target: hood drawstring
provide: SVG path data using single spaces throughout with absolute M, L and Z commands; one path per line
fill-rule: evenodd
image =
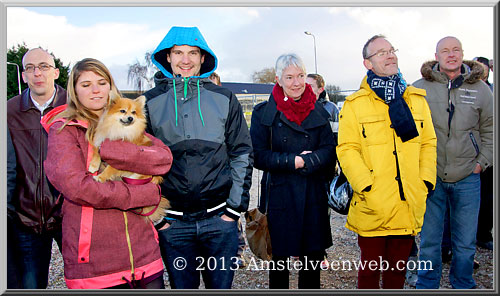
M 176 83 L 175 78 L 173 80 L 174 99 L 175 111 L 175 118 L 176 128 L 178 125 L 178 115 L 177 100 L 176 89 L 176 85 L 175 87 Z
M 201 110 L 200 95 L 200 89 L 199 84 L 200 80 L 198 78 L 197 82 L 198 98 L 198 107 L 199 113 L 202 123 L 203 126 L 205 126 Z
M 176 86 L 176 82 L 174 77 L 173 82 L 174 99 L 175 111 L 175 118 L 176 126 L 178 126 L 178 112 L 177 101 Z M 204 121 L 201 110 L 201 106 L 200 97 L 201 97 L 200 92 L 200 88 L 199 84 L 200 80 L 198 78 L 197 82 L 198 102 L 198 109 L 201 121 L 202 121 L 202 125 L 205 126 Z M 184 78 L 184 96 L 186 99 L 187 95 L 187 90 L 189 78 Z

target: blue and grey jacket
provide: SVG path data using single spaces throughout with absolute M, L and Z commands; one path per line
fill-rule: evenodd
M 215 85 L 207 78 L 217 67 L 217 58 L 210 49 L 197 28 L 173 27 L 153 53 L 152 61 L 161 70 L 155 74 L 155 87 L 144 94 L 147 99 L 148 131 L 169 146 L 173 154 L 174 162 L 162 185 L 162 194 L 168 198 L 172 207 L 169 213 L 194 213 L 216 208 L 225 203 L 225 214 L 235 219 L 240 218 L 240 212 L 245 212 L 248 208 L 253 162 L 253 153 L 247 125 L 240 104 L 235 95 L 226 89 Z M 174 77 L 171 66 L 167 59 L 167 54 L 174 45 L 186 45 L 199 47 L 205 56 L 199 76 L 193 77 Z

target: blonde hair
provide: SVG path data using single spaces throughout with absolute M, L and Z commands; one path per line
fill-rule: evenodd
M 92 58 L 85 58 L 75 64 L 71 71 L 68 81 L 67 90 L 67 106 L 65 110 L 53 118 L 55 119 L 60 118 L 65 118 L 66 120 L 63 126 L 58 131 L 62 130 L 71 120 L 83 120 L 88 122 L 88 126 L 86 134 L 87 140 L 91 141 L 95 132 L 95 129 L 100 118 L 90 110 L 80 103 L 75 90 L 76 84 L 80 76 L 83 72 L 90 71 L 94 72 L 97 75 L 101 76 L 109 83 L 111 88 L 106 108 L 110 105 L 110 103 L 121 96 L 121 94 L 117 88 L 109 69 L 101 62 Z

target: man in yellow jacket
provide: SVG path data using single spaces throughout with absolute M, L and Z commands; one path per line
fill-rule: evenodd
M 421 229 L 426 206 L 427 193 L 433 189 L 436 179 L 436 137 L 429 107 L 425 99 L 426 91 L 407 85 L 399 71 L 396 51 L 383 35 L 375 35 L 367 41 L 363 49 L 363 63 L 368 71 L 361 84 L 360 90 L 346 98 L 340 113 L 337 155 L 343 171 L 354 191 L 347 219 L 346 227 L 358 234 L 358 242 L 361 252 L 361 265 L 358 271 L 358 288 L 379 289 L 380 273 L 384 273 L 382 287 L 403 289 L 405 280 L 406 265 L 410 252 L 414 237 Z

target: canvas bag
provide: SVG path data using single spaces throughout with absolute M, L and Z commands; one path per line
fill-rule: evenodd
M 259 209 L 255 208 L 245 213 L 246 223 L 245 231 L 248 243 L 251 250 L 254 255 L 259 258 L 266 261 L 271 260 L 272 254 L 271 242 L 268 225 L 267 218 L 267 201 L 266 204 L 266 213 L 261 213 Z

